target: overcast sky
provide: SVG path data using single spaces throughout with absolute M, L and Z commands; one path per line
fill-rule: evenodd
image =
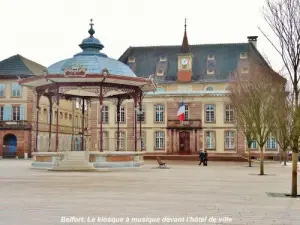
M 183 37 L 184 23 L 184 18 L 187 17 L 187 28 L 189 43 L 194 44 L 219 43 L 234 43 L 247 42 L 247 36 L 258 35 L 258 48 L 261 53 L 267 56 L 275 70 L 282 68 L 282 63 L 272 47 L 256 27 L 261 26 L 270 35 L 272 35 L 262 16 L 261 11 L 265 0 L 50 0 L 0 0 L 0 28 L 1 32 L 0 43 L 0 61 L 16 54 L 20 54 L 47 67 L 60 60 L 71 57 L 82 50 L 78 46 L 84 38 L 88 37 L 89 19 L 94 18 L 95 36 L 101 41 L 104 46 L 103 52 L 109 56 L 116 59 L 130 46 L 169 45 L 180 45 Z

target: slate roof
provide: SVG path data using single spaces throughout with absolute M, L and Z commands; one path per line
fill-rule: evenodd
M 240 60 L 240 54 L 244 52 L 256 55 L 263 65 L 267 65 L 266 61 L 256 49 L 252 43 L 245 43 L 215 44 L 190 45 L 190 49 L 193 55 L 192 78 L 192 82 L 220 82 L 228 81 L 232 73 L 237 67 Z M 163 68 L 167 69 L 162 77 L 156 77 L 156 81 L 159 83 L 172 83 L 177 81 L 178 56 L 181 52 L 181 45 L 177 46 L 157 46 L 135 47 L 129 47 L 118 60 L 129 65 L 131 63 L 127 63 L 129 57 L 135 57 L 135 64 L 132 66 L 134 71 L 137 76 L 145 77 L 149 77 L 149 75 L 156 73 L 159 62 L 161 56 L 165 56 L 167 59 L 167 65 Z M 208 67 L 214 67 L 214 75 L 208 75 L 207 72 Z M 209 64 L 207 59 L 209 54 L 213 54 L 214 60 Z
M 3 76 L 18 76 L 23 77 L 35 75 L 43 75 L 46 68 L 46 67 L 43 66 L 20 55 L 18 54 L 3 60 L 1 61 L 0 62 L 0 77 Z

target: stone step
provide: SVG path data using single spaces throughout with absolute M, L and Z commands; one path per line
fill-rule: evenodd
M 88 162 L 88 160 L 86 152 L 67 152 L 66 151 L 65 156 L 62 160 L 58 162 L 58 164 L 54 166 L 51 170 L 60 171 L 91 171 L 95 170 L 95 168 L 92 164 Z

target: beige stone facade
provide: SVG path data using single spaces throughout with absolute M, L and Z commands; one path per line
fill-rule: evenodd
M 212 153 L 230 153 L 245 154 L 246 147 L 242 136 L 238 131 L 233 121 L 234 112 L 230 104 L 228 96 L 230 83 L 207 83 L 205 84 L 191 84 L 161 85 L 156 93 L 146 95 L 143 100 L 143 119 L 141 124 L 142 130 L 142 148 L 139 144 L 139 150 L 141 149 L 150 154 L 181 154 L 185 155 L 194 154 L 198 154 L 199 150 L 207 150 Z M 109 122 L 104 123 L 104 142 L 105 150 L 112 151 L 116 149 L 116 107 L 112 102 L 104 101 L 105 109 L 103 113 L 104 120 Z M 120 125 L 122 144 L 124 150 L 132 150 L 132 143 L 134 139 L 133 132 L 133 113 L 132 102 L 123 102 L 124 112 Z M 266 153 L 275 154 L 279 151 L 275 139 L 270 138 L 270 140 L 267 144 L 268 148 L 264 150 Z M 180 123 L 177 117 L 177 112 L 182 99 L 186 107 L 185 116 L 186 121 Z M 92 140 L 98 140 L 98 132 L 92 133 Z M 258 150 L 253 144 L 253 152 Z M 96 104 L 93 109 L 96 110 L 98 106 Z M 96 123 L 99 124 L 99 116 Z M 140 122 L 137 121 L 138 129 Z M 187 91 L 182 91 L 185 89 L 190 89 Z M 94 124 L 95 116 L 92 122 Z M 96 142 L 93 146 L 97 146 Z M 139 142 L 140 143 L 140 139 L 138 134 Z

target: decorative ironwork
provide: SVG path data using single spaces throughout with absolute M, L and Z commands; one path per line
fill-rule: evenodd
M 106 77 L 106 76 L 110 75 L 109 70 L 108 72 L 108 68 L 107 70 L 106 68 L 102 70 L 101 74 Z
M 59 92 L 60 94 L 64 94 L 68 91 L 72 90 L 76 90 L 79 88 L 77 87 L 59 87 Z
M 31 129 L 31 126 L 29 122 L 24 120 L 20 120 L 22 121 L 0 121 L 0 130 L 18 130 L 25 129 L 23 130 Z
M 64 73 L 65 77 L 70 77 L 68 76 L 75 77 L 84 77 L 86 76 L 87 68 L 83 67 L 83 65 L 75 64 L 72 65 L 64 70 Z
M 192 120 L 182 121 L 182 122 L 178 120 L 168 120 L 167 123 L 167 128 L 172 128 L 189 129 L 201 129 L 201 120 Z

